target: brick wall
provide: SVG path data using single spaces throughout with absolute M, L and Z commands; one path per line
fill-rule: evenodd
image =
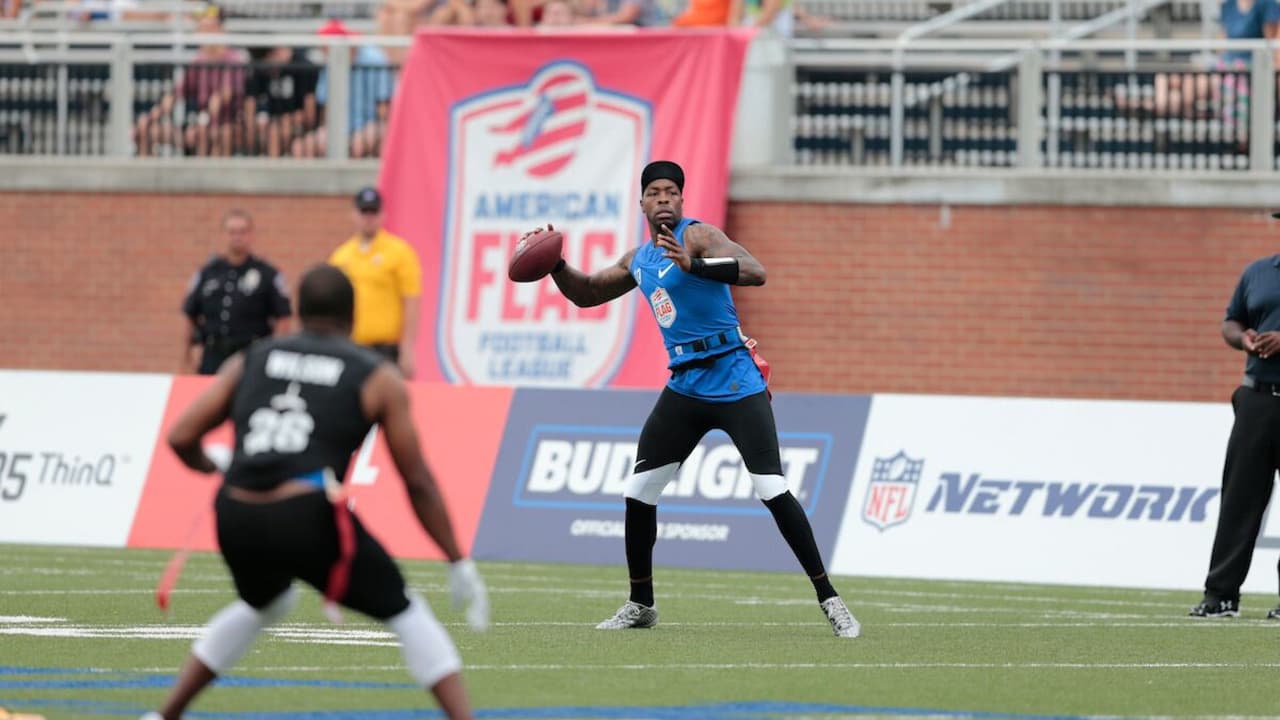
M 732 204 L 726 230 L 759 257 L 769 270 L 769 283 L 737 294 L 747 330 L 759 337 L 781 390 L 1117 398 L 1224 401 L 1242 369 L 1243 356 L 1226 348 L 1217 333 L 1223 309 L 1241 269 L 1251 260 L 1274 252 L 1280 233 L 1264 212 L 1229 209 L 1127 208 L 1033 206 L 817 205 L 754 202 Z M 321 258 L 351 231 L 348 197 L 278 196 L 0 193 L 0 367 L 172 372 L 178 361 L 183 323 L 176 309 L 191 273 L 222 243 L 218 223 L 225 208 L 242 205 L 257 217 L 257 248 L 296 281 L 300 270 Z

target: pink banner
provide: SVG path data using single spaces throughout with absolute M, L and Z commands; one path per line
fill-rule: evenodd
M 752 33 L 746 30 L 597 32 L 434 30 L 419 32 L 408 56 L 391 118 L 380 178 L 389 229 L 407 239 L 418 251 L 424 267 L 418 378 L 462 383 L 567 387 L 659 387 L 666 381 L 666 356 L 648 307 L 631 295 L 595 308 L 576 308 L 561 297 L 551 280 L 517 285 L 506 280 L 506 264 L 520 234 L 549 222 L 565 234 L 565 260 L 588 273 L 600 270 L 648 239 L 639 205 L 639 172 L 650 159 L 674 159 L 686 169 L 685 214 L 721 226 L 725 217 L 729 149 L 744 55 Z

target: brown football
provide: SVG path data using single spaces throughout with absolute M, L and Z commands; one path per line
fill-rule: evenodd
M 515 282 L 533 282 L 539 280 L 551 272 L 562 257 L 563 235 L 557 230 L 540 230 L 521 239 L 517 244 L 509 263 L 508 273 L 509 279 Z

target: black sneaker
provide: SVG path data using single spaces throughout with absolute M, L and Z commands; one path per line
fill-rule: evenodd
M 1272 620 L 1280 620 L 1280 607 L 1276 607 L 1268 611 L 1265 619 Z
M 1239 600 L 1204 600 L 1191 609 L 1189 616 L 1202 618 L 1235 617 L 1239 616 Z M 1280 611 L 1279 607 L 1272 612 Z M 1280 619 L 1279 612 L 1276 619 Z

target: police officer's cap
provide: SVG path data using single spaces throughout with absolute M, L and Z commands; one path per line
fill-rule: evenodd
M 380 194 L 376 188 L 372 187 L 365 187 L 358 191 L 355 197 L 355 207 L 361 211 L 371 211 L 376 212 L 381 210 L 382 204 L 382 199 Z

